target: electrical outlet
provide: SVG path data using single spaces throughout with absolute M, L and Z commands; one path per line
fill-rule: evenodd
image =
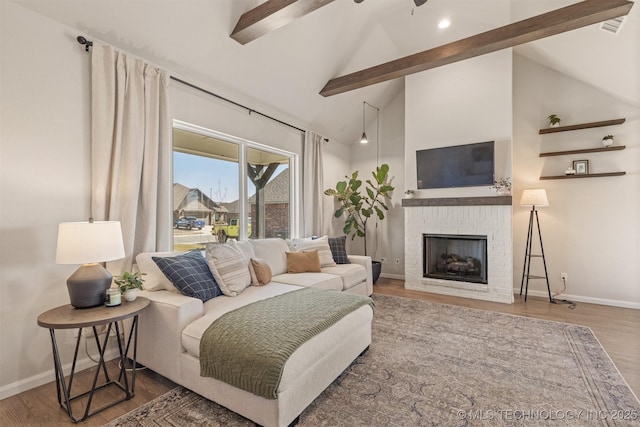
M 400 258 L 396 258 L 395 261 L 396 264 L 399 264 L 400 262 Z
M 387 262 L 387 258 L 385 257 L 381 257 L 381 263 L 385 263 Z
M 561 280 L 566 281 L 568 280 L 568 274 L 565 272 L 561 272 L 560 276 L 561 278 Z

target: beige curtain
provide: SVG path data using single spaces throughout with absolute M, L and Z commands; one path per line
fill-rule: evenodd
M 323 137 L 312 131 L 306 131 L 305 136 L 303 155 L 303 213 L 302 217 L 303 223 L 303 237 L 308 237 L 314 235 L 322 235 L 325 228 L 323 213 L 323 205 L 324 197 L 323 190 L 323 166 L 322 153 Z
M 108 268 L 114 275 L 131 269 L 134 256 L 143 251 L 161 251 L 170 249 L 172 228 L 171 199 L 171 124 L 168 111 L 168 96 L 169 76 L 166 71 L 110 47 L 94 43 L 92 56 L 92 214 L 96 220 L 117 220 L 121 222 L 126 255 L 124 259 L 108 263 Z

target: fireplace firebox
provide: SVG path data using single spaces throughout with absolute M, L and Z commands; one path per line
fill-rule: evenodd
M 429 278 L 487 284 L 487 236 L 432 234 L 423 234 L 423 277 Z

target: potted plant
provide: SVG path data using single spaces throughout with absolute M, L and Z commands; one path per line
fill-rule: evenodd
M 122 275 L 114 278 L 114 282 L 117 284 L 123 296 L 126 301 L 134 301 L 137 297 L 138 290 L 144 289 L 142 287 L 144 280 L 141 276 L 147 274 L 138 272 L 134 273 L 127 272 L 125 271 Z
M 602 139 L 602 143 L 604 147 L 608 147 L 612 145 L 614 143 L 614 139 L 613 135 L 607 135 Z
M 385 212 L 389 209 L 386 203 L 391 197 L 390 193 L 395 189 L 388 183 L 389 169 L 388 164 L 382 164 L 372 172 L 373 179 L 366 180 L 366 187 L 362 186 L 362 180 L 358 179 L 358 171 L 353 172 L 351 177 L 345 175 L 346 181 L 340 181 L 336 184 L 335 189 L 326 189 L 324 194 L 335 198 L 338 203 L 338 207 L 333 215 L 337 218 L 346 215 L 343 231 L 346 235 L 351 235 L 352 241 L 356 236 L 364 238 L 364 254 L 367 255 L 367 223 L 375 214 L 379 220 L 384 220 Z M 381 271 L 381 263 L 374 260 L 373 270 L 374 284 L 377 280 Z
M 406 190 L 405 193 L 406 198 L 413 198 L 415 195 L 415 190 Z
M 556 114 L 552 114 L 547 117 L 547 118 L 551 127 L 558 127 L 561 121 L 561 120 Z
M 500 180 L 494 181 L 494 185 L 489 188 L 495 189 L 499 195 L 509 195 L 511 192 L 512 185 L 509 177 L 505 177 L 507 178 L 501 178 Z

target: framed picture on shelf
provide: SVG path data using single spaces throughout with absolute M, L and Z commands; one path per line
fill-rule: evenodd
M 590 173 L 589 172 L 589 161 L 587 160 L 574 160 L 573 163 L 573 168 L 576 172 L 575 171 L 576 175 L 581 175 Z

